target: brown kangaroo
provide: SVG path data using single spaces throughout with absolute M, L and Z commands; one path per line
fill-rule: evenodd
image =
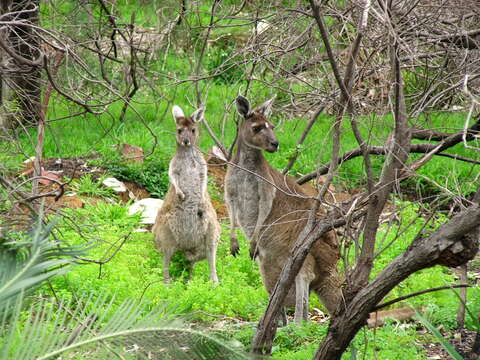
M 278 150 L 279 144 L 273 131 L 274 127 L 267 119 L 271 111 L 273 98 L 251 111 L 248 99 L 238 95 L 236 100 L 237 110 L 244 119 L 239 128 L 236 150 L 232 162 L 228 167 L 225 182 L 225 197 L 229 212 L 231 227 L 231 252 L 234 256 L 240 251 L 235 231 L 238 226 L 242 229 L 250 241 L 250 253 L 253 258 L 257 257 L 263 281 L 267 291 L 271 293 L 294 244 L 306 223 L 313 200 L 307 193 L 293 178 L 284 175 L 272 167 L 263 156 L 262 151 L 274 152 Z M 315 291 L 330 313 L 335 310 L 341 299 L 340 282 L 336 266 L 339 258 L 339 250 L 334 232 L 330 232 L 316 241 L 295 280 L 295 287 L 290 290 L 286 300 L 285 306 L 295 306 L 295 321 L 307 320 L 309 290 Z
M 172 110 L 177 129 L 176 136 L 177 150 L 169 166 L 169 178 L 171 183 L 162 206 L 158 212 L 155 223 L 152 230 L 155 235 L 155 240 L 158 250 L 164 254 L 164 264 L 163 273 L 165 283 L 170 281 L 169 267 L 172 255 L 178 251 L 182 251 L 191 263 L 207 258 L 210 270 L 210 278 L 214 283 L 218 283 L 218 278 L 216 272 L 216 253 L 218 241 L 220 234 L 220 227 L 207 190 L 207 164 L 197 146 L 198 135 L 197 123 L 203 119 L 204 113 L 204 108 L 197 109 L 190 117 L 186 117 L 180 107 L 174 106 Z

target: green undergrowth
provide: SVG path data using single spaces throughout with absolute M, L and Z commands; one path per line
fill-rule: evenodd
M 158 198 L 163 198 L 167 192 L 169 184 L 168 171 L 168 162 L 151 157 L 141 164 L 137 163 L 127 163 L 117 156 L 113 156 L 110 158 L 103 158 L 96 162 L 105 169 L 107 173 L 122 181 L 132 182 L 142 186 L 148 191 L 151 197 Z
M 114 197 L 114 192 L 112 188 L 106 187 L 102 185 L 102 181 L 105 177 L 95 180 L 91 174 L 87 174 L 79 178 L 72 181 L 70 185 L 70 189 L 78 195 L 82 196 L 101 197 L 106 198 L 110 197 Z
M 165 304 L 176 314 L 191 314 L 191 319 L 229 338 L 234 338 L 248 347 L 255 330 L 256 324 L 267 304 L 268 298 L 261 281 L 257 266 L 248 256 L 248 246 L 243 235 L 239 238 L 241 249 L 240 255 L 235 258 L 230 255 L 229 248 L 227 223 L 222 223 L 222 234 L 217 255 L 217 270 L 221 284 L 213 285 L 210 281 L 207 261 L 202 261 L 194 265 L 189 279 L 187 265 L 181 256 L 177 256 L 171 268 L 174 279 L 172 283 L 166 284 L 162 282 L 162 255 L 155 250 L 152 233 L 134 232 L 139 226 L 139 215 L 129 216 L 125 206 L 97 200 L 80 209 L 66 209 L 57 230 L 69 245 L 90 245 L 86 258 L 94 262 L 84 262 L 65 275 L 52 279 L 50 285 L 41 289 L 42 295 L 51 296 L 53 288 L 56 295 L 74 299 L 81 293 L 101 294 L 116 298 L 112 310 L 124 300 L 130 298 L 141 299 L 152 306 Z M 403 325 L 391 322 L 378 330 L 365 329 L 358 334 L 344 359 L 350 359 L 352 351 L 364 358 L 373 358 L 381 355 L 381 359 L 420 359 L 424 356 L 420 344 L 424 339 L 419 337 L 414 325 Z M 298 325 L 293 323 L 279 330 L 273 350 L 274 359 L 304 359 L 314 354 L 320 340 L 327 331 L 327 324 L 308 323 Z M 390 261 L 404 251 L 423 224 L 421 220 L 413 221 L 419 207 L 406 203 L 399 203 L 399 223 L 381 225 L 380 236 L 390 229 L 378 250 L 382 249 L 403 226 L 412 225 L 382 253 L 375 262 L 374 275 L 378 274 Z M 430 321 L 447 329 L 455 327 L 455 316 L 458 299 L 452 291 L 446 290 L 416 297 L 394 306 L 426 307 L 425 314 Z M 439 266 L 415 274 L 403 282 L 390 293 L 386 300 L 428 288 L 453 284 L 454 279 L 450 271 Z M 468 305 L 474 312 L 479 310 L 480 292 L 476 289 L 469 289 Z M 441 214 L 428 230 L 433 230 L 447 219 Z M 311 295 L 311 308 L 323 309 L 316 296 Z
M 395 360 L 399 359 L 414 360 L 425 359 L 426 353 L 420 344 L 436 340 L 428 334 L 419 334 L 415 323 L 403 323 L 387 320 L 386 324 L 382 327 L 375 329 L 364 328 L 356 336 L 347 350 L 341 358 L 345 360 L 358 359 L 370 359 Z M 301 360 L 313 358 L 322 338 L 326 335 L 329 326 L 311 321 L 300 324 L 290 323 L 285 327 L 279 328 L 272 351 L 272 358 L 279 360 Z M 229 329 L 221 332 L 223 334 L 231 334 L 248 349 L 255 332 L 255 323 L 232 325 Z
M 193 313 L 194 319 L 206 321 L 222 315 L 244 319 L 258 318 L 266 304 L 267 295 L 262 286 L 257 267 L 250 260 L 244 238 L 240 237 L 242 251 L 236 259 L 229 254 L 229 246 L 224 233 L 217 254 L 217 270 L 221 285 L 216 286 L 210 282 L 207 262 L 203 261 L 194 265 L 190 280 L 182 269 L 181 259 L 172 265 L 172 274 L 178 277 L 171 284 L 162 283 L 162 255 L 156 251 L 151 233 L 132 232 L 139 226 L 139 216 L 128 216 L 125 206 L 106 203 L 98 203 L 94 205 L 87 204 L 85 208 L 65 210 L 65 221 L 59 230 L 64 238 L 72 245 L 88 243 L 92 246 L 87 258 L 99 262 L 107 260 L 104 264 L 88 263 L 78 266 L 66 275 L 52 280 L 52 286 L 61 295 L 87 292 L 108 293 L 120 302 L 126 298 L 142 298 L 149 303 L 154 304 L 168 303 L 176 312 L 184 314 Z M 69 221 L 74 221 L 78 225 L 78 229 L 72 227 Z

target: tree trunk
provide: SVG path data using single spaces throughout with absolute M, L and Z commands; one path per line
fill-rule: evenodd
M 393 261 L 372 281 L 360 290 L 337 316 L 333 318 L 327 335 L 319 347 L 314 359 L 329 360 L 339 359 L 355 335 L 366 323 L 369 314 L 380 301 L 396 286 L 412 274 L 418 271 L 438 264 L 452 267 L 461 265 L 472 259 L 478 251 L 479 239 L 480 208 L 477 202 L 435 231 L 431 236 L 414 240 L 407 250 Z
M 41 90 L 41 62 L 37 60 L 41 54 L 39 39 L 31 25 L 38 25 L 38 12 L 39 0 L 28 1 L 24 0 L 2 0 L 0 8 L 2 14 L 13 13 L 5 20 L 17 23 L 9 26 L 5 34 L 1 34 L 4 46 L 1 57 L 3 61 L 7 60 L 9 64 L 9 75 L 1 74 L 2 90 L 2 96 L 1 103 L 3 116 L 0 125 L 7 126 L 15 126 L 9 119 L 28 125 L 36 125 L 39 119 Z M 17 106 L 18 111 L 13 118 L 8 112 L 7 103 L 12 101 Z M 18 25 L 20 21 L 28 23 L 25 25 Z

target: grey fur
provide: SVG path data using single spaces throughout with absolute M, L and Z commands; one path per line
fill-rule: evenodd
M 263 281 L 268 291 L 272 291 L 299 233 L 304 226 L 312 203 L 305 196 L 304 190 L 291 178 L 285 176 L 270 166 L 262 154 L 262 150 L 273 152 L 278 149 L 278 142 L 272 130 L 273 126 L 266 120 L 265 115 L 269 113 L 273 98 L 252 111 L 240 127 L 237 143 L 237 149 L 231 165 L 228 166 L 225 182 L 225 198 L 229 212 L 231 227 L 231 251 L 234 256 L 239 250 L 235 228 L 240 227 L 249 239 L 251 256 L 258 259 Z M 340 299 L 339 279 L 336 270 L 336 263 L 338 259 L 335 247 L 336 238 L 333 233 L 316 242 L 295 280 L 295 287 L 290 290 L 286 300 L 286 306 L 295 305 L 295 320 L 300 321 L 307 318 L 310 285 L 313 284 L 313 288 L 330 311 L 334 310 Z M 249 101 L 240 96 L 237 100 L 237 107 L 241 116 L 245 111 L 245 105 Z
M 182 251 L 188 260 L 193 263 L 206 258 L 209 263 L 211 280 L 215 283 L 219 283 L 216 271 L 216 253 L 218 241 L 220 234 L 220 227 L 207 190 L 207 164 L 201 153 L 196 146 L 198 135 L 195 122 L 203 118 L 203 109 L 199 109 L 189 118 L 176 118 L 177 128 L 177 150 L 169 165 L 169 172 L 170 186 L 163 205 L 158 214 L 152 230 L 155 235 L 155 242 L 158 250 L 164 254 L 164 281 L 170 281 L 169 268 L 171 257 L 176 251 Z M 197 118 L 194 122 L 193 117 Z

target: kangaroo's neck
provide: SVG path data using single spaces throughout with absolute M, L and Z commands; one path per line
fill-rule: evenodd
M 242 167 L 252 170 L 261 168 L 268 167 L 268 163 L 263 155 L 262 150 L 250 146 L 240 137 L 238 140 L 236 152 L 234 159 L 234 163 L 235 163 Z
M 197 157 L 199 153 L 196 147 L 197 146 L 184 146 L 177 144 L 176 156 L 179 158 L 192 158 Z

